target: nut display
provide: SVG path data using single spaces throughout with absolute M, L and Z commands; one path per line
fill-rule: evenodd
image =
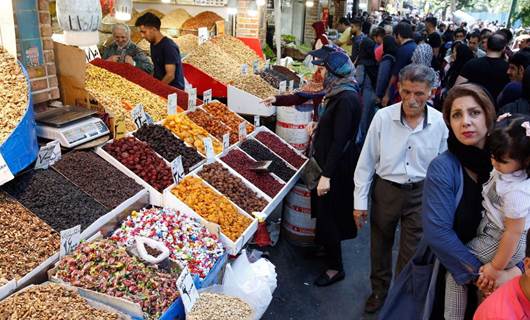
M 261 212 L 267 206 L 268 202 L 247 186 L 245 184 L 240 178 L 235 176 L 219 163 L 213 163 L 204 166 L 199 172 L 198 175 L 223 194 L 227 196 L 233 202 L 248 213 L 252 214 L 254 212 Z
M 18 280 L 40 265 L 44 261 L 59 251 L 60 243 L 60 237 L 58 233 L 15 200 L 3 192 L 0 192 L 0 227 L 0 279 L 5 279 L 5 282 L 14 279 Z
M 250 74 L 246 75 L 241 75 L 237 78 L 232 81 L 231 84 L 236 87 L 244 91 L 252 94 L 257 97 L 264 99 L 268 97 L 276 95 L 278 91 L 258 75 Z
M 231 55 L 235 59 L 238 61 L 239 65 L 246 64 L 251 68 L 252 68 L 254 62 L 258 60 L 260 70 L 264 65 L 263 59 L 258 56 L 256 52 L 239 39 L 226 34 L 224 35 L 219 35 L 211 39 L 210 41 L 216 44 L 223 50 Z
M 126 248 L 118 245 L 115 241 L 107 240 L 98 240 L 91 242 L 81 243 L 73 252 L 60 260 L 55 270 L 55 276 L 61 280 L 69 283 L 74 286 L 129 300 L 139 304 L 148 319 L 158 319 L 163 312 L 168 308 L 179 295 L 174 274 L 163 272 L 155 266 L 147 265 L 134 256 L 129 255 Z
M 204 109 L 215 118 L 219 119 L 225 124 L 232 130 L 239 133 L 239 125 L 245 120 L 232 111 L 224 104 L 220 102 L 214 101 L 203 106 Z M 247 130 L 247 135 L 254 131 L 254 126 L 247 122 L 246 128 Z
M 211 137 L 207 131 L 190 120 L 190 118 L 184 114 L 178 114 L 174 115 L 170 115 L 166 118 L 164 122 L 164 126 L 169 129 L 185 142 L 193 146 L 200 152 L 204 155 L 205 151 L 203 139 L 207 137 Z M 212 137 L 212 141 L 214 152 L 217 154 L 222 152 L 223 148 L 222 144 L 216 139 Z
M 200 178 L 188 176 L 183 179 L 171 192 L 178 198 L 186 204 L 197 213 L 210 222 L 218 224 L 221 228 L 222 233 L 235 242 L 248 227 L 252 223 L 251 219 L 239 213 L 236 207 L 230 203 L 226 197 L 220 195 L 204 184 Z
M 30 319 L 34 320 L 67 319 L 116 320 L 125 319 L 125 317 L 113 312 L 97 309 L 92 306 L 72 288 L 68 288 L 62 285 L 53 283 L 48 283 L 40 285 L 33 286 L 16 293 L 1 302 L 0 303 L 0 314 L 2 319 Z
M 104 160 L 93 152 L 77 151 L 66 153 L 53 167 L 55 169 L 74 183 L 83 191 L 102 204 L 110 211 L 118 206 L 122 203 L 136 194 L 143 189 L 140 185 Z
M 255 140 L 251 139 L 247 139 L 241 143 L 240 148 L 248 154 L 255 159 L 259 161 L 267 161 L 271 159 L 272 163 L 268 169 L 275 174 L 285 182 L 289 181 L 296 173 L 294 170 L 287 166 L 285 162 L 280 158 L 274 154 L 264 146 L 260 143 Z
M 273 134 L 268 132 L 262 131 L 257 134 L 255 138 L 269 148 L 283 159 L 294 167 L 299 169 L 305 162 L 306 160 L 284 143 L 276 136 Z
M 181 27 L 184 22 L 192 17 L 186 10 L 182 9 L 179 8 L 172 11 L 165 15 L 161 20 L 161 29 L 177 29 L 181 28 Z
M 199 298 L 193 306 L 191 312 L 186 315 L 186 319 L 191 320 L 251 320 L 253 311 L 249 304 L 238 298 L 224 295 L 207 292 L 204 292 L 200 294 Z
M 190 64 L 206 73 L 215 79 L 223 83 L 227 84 L 239 77 L 241 73 L 241 66 L 237 60 L 223 50 L 217 45 L 209 41 L 198 47 L 187 55 L 183 61 L 184 62 Z
M 237 143 L 239 138 L 237 131 L 231 130 L 231 128 L 221 122 L 220 120 L 213 117 L 204 111 L 199 109 L 195 111 L 187 113 L 187 116 L 194 122 L 198 125 L 207 130 L 208 132 L 221 141 L 223 140 L 223 136 L 228 133 L 230 138 L 230 144 Z
M 147 143 L 138 140 L 133 137 L 126 137 L 105 145 L 103 149 L 132 171 L 154 188 L 160 192 L 173 183 L 172 173 L 169 165 L 152 150 Z
M 203 11 L 194 17 L 187 20 L 182 24 L 181 29 L 186 30 L 198 30 L 198 28 L 205 27 L 209 29 L 215 26 L 215 22 L 224 20 L 222 17 L 215 13 L 210 11 Z
M 151 148 L 168 161 L 171 162 L 180 155 L 182 158 L 183 165 L 185 172 L 189 172 L 190 168 L 194 166 L 204 159 L 196 150 L 188 146 L 183 142 L 172 134 L 168 129 L 160 125 L 145 125 L 132 134 L 136 137 L 136 138 L 147 143 Z
M 134 245 L 134 236 L 141 236 L 153 239 L 164 243 L 166 247 L 170 250 L 170 259 L 175 260 L 183 269 L 186 265 L 191 273 L 199 276 L 202 280 L 206 277 L 217 261 L 223 254 L 224 250 L 222 245 L 216 235 L 210 233 L 207 228 L 195 219 L 172 209 L 168 209 L 152 208 L 153 209 L 143 209 L 138 212 L 134 210 L 122 224 L 120 228 L 115 231 L 111 238 L 121 244 L 127 246 Z
M 4 185 L 4 190 L 20 202 L 25 207 L 31 211 L 55 230 L 59 231 L 71 228 L 77 225 L 81 225 L 82 230 L 86 229 L 89 225 L 108 212 L 104 206 L 97 202 L 75 186 L 60 174 L 52 170 L 39 170 L 37 171 L 30 171 Z
M 284 185 L 268 173 L 258 173 L 249 169 L 257 162 L 240 150 L 236 149 L 232 149 L 225 156 L 221 157 L 221 160 L 232 168 L 265 193 L 271 197 L 275 196 L 280 192 Z
M 198 37 L 195 35 L 191 34 L 187 34 L 177 38 L 173 38 L 174 41 L 178 46 L 182 54 L 186 54 L 194 50 L 199 46 L 198 41 Z
M 24 115 L 28 102 L 28 90 L 26 80 L 22 70 L 18 64 L 16 58 L 12 56 L 0 46 L 0 105 L 2 105 L 0 113 L 0 146 L 17 126 Z

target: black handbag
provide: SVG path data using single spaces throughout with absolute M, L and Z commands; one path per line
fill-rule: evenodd
M 322 174 L 322 170 L 314 157 L 310 157 L 308 161 L 302 171 L 300 177 L 309 190 L 312 190 L 316 188 L 318 184 L 320 178 Z

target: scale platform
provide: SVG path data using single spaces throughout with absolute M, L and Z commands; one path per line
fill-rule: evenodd
M 37 136 L 51 140 L 58 140 L 63 147 L 72 148 L 103 136 L 109 134 L 109 130 L 102 120 L 93 116 L 97 112 L 83 108 L 66 106 L 61 108 L 52 109 L 47 111 L 36 114 L 35 119 L 37 123 Z

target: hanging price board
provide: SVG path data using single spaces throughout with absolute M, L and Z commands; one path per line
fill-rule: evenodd
M 80 241 L 81 229 L 81 224 L 74 227 L 60 232 L 61 239 L 60 252 L 60 256 L 61 258 L 73 251 L 78 245 Z
M 182 156 L 179 155 L 178 157 L 171 162 L 171 168 L 173 177 L 175 184 L 178 184 L 184 177 L 184 169 L 182 161 Z
M 207 104 L 211 102 L 212 100 L 212 89 L 207 89 L 209 90 L 204 91 L 203 96 L 203 100 L 205 104 Z
M 173 94 L 168 95 L 167 102 L 168 100 L 168 106 L 167 114 L 169 115 L 173 115 L 177 113 L 177 94 L 175 93 L 171 93 Z

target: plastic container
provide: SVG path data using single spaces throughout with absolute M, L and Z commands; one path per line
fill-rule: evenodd
M 304 184 L 297 184 L 290 192 L 284 200 L 284 209 L 282 223 L 282 227 L 286 232 L 285 234 L 288 241 L 297 246 L 305 247 L 314 245 L 316 220 L 311 217 L 311 205 L 310 192 Z
M 302 153 L 307 149 L 309 142 L 309 135 L 306 129 L 307 125 L 311 122 L 312 118 L 311 112 L 302 112 L 293 107 L 277 107 L 277 113 L 276 134 Z

